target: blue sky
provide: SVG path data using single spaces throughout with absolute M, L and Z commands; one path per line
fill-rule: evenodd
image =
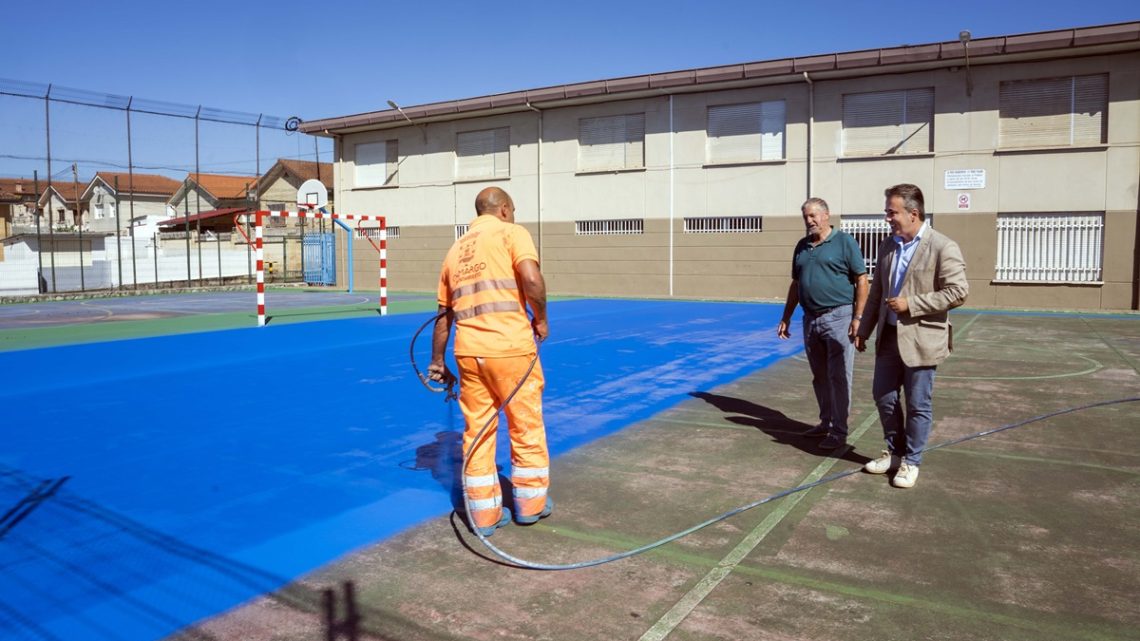
M 510 2 L 302 2 L 290 0 L 272 3 L 200 1 L 192 3 L 134 2 L 91 3 L 68 0 L 21 5 L 19 23 L 27 29 L 23 46 L 12 40 L 5 46 L 0 77 L 183 104 L 306 119 L 340 116 L 386 108 L 387 99 L 409 105 L 596 79 L 777 58 L 956 39 L 960 29 L 971 29 L 974 38 L 1138 20 L 1140 8 L 1134 1 L 1008 3 L 965 0 L 950 2 L 768 2 L 731 0 L 633 2 L 586 0 L 570 3 Z M 53 172 L 59 174 L 63 163 L 80 160 L 80 177 L 127 162 L 123 113 L 52 104 Z M 0 175 L 27 175 L 36 168 L 45 173 L 43 102 L 0 95 Z M 141 117 L 131 126 L 135 164 L 166 168 L 155 173 L 176 173 L 194 165 L 194 122 Z M 202 171 L 253 173 L 253 128 L 209 124 L 200 134 Z M 312 138 L 263 131 L 262 170 L 277 156 L 314 158 Z M 331 143 L 319 142 L 322 160 L 329 160 Z

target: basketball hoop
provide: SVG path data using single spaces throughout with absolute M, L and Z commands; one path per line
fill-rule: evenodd
M 316 179 L 308 179 L 298 188 L 297 197 L 297 203 L 300 210 L 316 210 L 325 207 L 328 201 L 327 189 L 323 183 Z

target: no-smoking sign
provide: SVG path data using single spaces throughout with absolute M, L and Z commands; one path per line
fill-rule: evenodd
M 971 198 L 969 193 L 959 193 L 957 196 L 957 210 L 970 210 Z

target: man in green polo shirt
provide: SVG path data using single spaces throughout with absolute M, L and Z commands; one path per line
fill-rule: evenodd
M 813 377 L 812 383 L 819 408 L 819 425 L 805 433 L 810 436 L 826 436 L 819 446 L 825 449 L 835 449 L 846 445 L 853 375 L 854 341 L 869 290 L 866 265 L 858 243 L 848 234 L 831 226 L 829 208 L 822 198 L 810 198 L 800 207 L 807 234 L 798 243 L 793 254 L 792 278 L 782 319 L 777 332 L 780 339 L 790 338 L 789 326 L 797 303 L 804 308 L 803 333 L 806 354 Z

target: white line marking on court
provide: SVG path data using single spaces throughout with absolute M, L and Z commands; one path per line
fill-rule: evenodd
M 782 500 L 776 509 L 771 513 L 730 552 L 641 637 L 638 641 L 660 641 L 666 638 L 733 570 L 798 504 L 811 490 L 806 490 L 791 495 Z M 817 481 L 828 473 L 840 459 L 829 458 L 822 462 L 806 477 L 801 481 L 800 485 Z M 877 412 L 869 415 L 850 435 L 851 442 L 857 441 L 878 418 Z
M 109 318 L 114 316 L 114 311 L 108 308 L 95 306 L 96 305 L 90 305 L 88 301 L 81 301 L 79 306 L 98 311 L 105 313 L 104 315 L 101 320 Z

